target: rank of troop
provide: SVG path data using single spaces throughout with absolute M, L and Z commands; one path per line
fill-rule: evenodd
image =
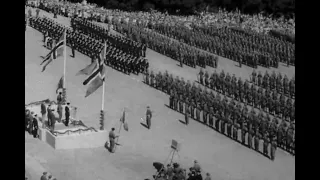
M 103 27 L 91 22 L 84 19 L 76 18 L 72 18 L 71 21 L 71 26 L 73 29 L 85 34 L 89 36 L 102 42 L 105 41 L 118 49 L 122 50 L 122 51 L 132 55 L 136 57 L 145 57 L 146 55 L 146 47 L 144 44 L 136 42 L 127 38 L 120 36 L 116 36 L 108 32 L 110 31 Z
M 205 68 L 207 65 L 216 68 L 217 66 L 218 57 L 214 55 L 200 50 L 193 47 L 177 41 L 170 38 L 166 36 L 161 35 L 145 28 L 141 27 L 131 24 L 127 24 L 117 21 L 111 21 L 116 31 L 127 36 L 134 40 L 145 44 L 151 49 L 172 58 L 172 59 L 180 61 L 180 62 L 192 67 L 196 67 L 196 65 Z
M 150 28 L 155 31 L 162 34 L 178 40 L 183 40 L 183 42 L 191 46 L 194 46 L 218 55 L 247 65 L 255 68 L 259 65 L 266 67 L 278 67 L 279 62 L 285 63 L 289 66 L 295 64 L 295 44 L 266 34 L 259 34 L 253 31 L 245 30 L 239 28 L 229 27 L 223 27 L 223 28 L 211 26 L 206 26 L 200 27 L 196 26 L 192 26 L 193 30 L 183 25 L 177 26 L 172 26 L 162 23 L 157 23 L 153 25 L 151 23 Z
M 295 87 L 294 77 L 290 82 L 285 74 L 284 79 L 279 72 L 278 77 L 273 71 L 271 78 L 267 71 L 263 78 L 260 71 L 257 78 L 255 71 L 252 73 L 256 75 L 252 77 L 252 84 L 246 79 L 244 83 L 241 78 L 237 79 L 234 74 L 232 77 L 229 73 L 225 74 L 223 70 L 219 74 L 215 71 L 210 76 L 207 70 L 204 74 L 202 68 L 199 73 L 199 80 L 201 84 L 209 88 L 236 100 L 243 103 L 246 103 L 256 108 L 260 108 L 266 112 L 281 118 L 288 121 L 295 121 L 295 101 L 290 97 L 294 97 Z
M 155 74 L 152 72 L 146 74 L 145 79 L 145 83 L 153 87 L 170 95 L 170 108 L 179 112 L 185 115 L 186 124 L 188 124 L 190 118 L 194 119 L 207 125 L 235 140 L 241 142 L 245 145 L 260 152 L 260 145 L 262 140 L 263 148 L 263 154 L 274 160 L 275 153 L 277 146 L 280 147 L 293 154 L 295 153 L 295 130 L 294 121 L 291 123 L 278 118 L 262 111 L 261 109 L 257 111 L 246 103 L 237 102 L 235 99 L 230 99 L 223 95 L 212 91 L 209 92 L 207 88 L 202 88 L 201 85 L 191 84 L 189 80 L 186 83 L 184 79 L 178 77 L 174 78 L 172 74 L 168 74 L 168 72 Z
M 127 74 L 133 73 L 136 74 L 143 73 L 148 69 L 149 65 L 148 61 L 142 57 L 136 57 L 132 55 L 122 51 L 111 45 L 107 43 L 106 60 L 106 65 L 123 72 Z M 72 56 L 75 57 L 75 50 L 89 57 L 93 60 L 98 57 L 103 47 L 103 43 L 102 43 L 95 39 L 89 37 L 83 34 L 72 30 L 67 28 L 67 45 L 71 47 L 72 51 Z M 36 29 L 44 34 L 44 42 L 46 47 L 50 48 L 54 47 L 55 42 L 60 38 L 66 27 L 63 26 L 48 18 L 36 18 L 32 17 L 34 18 L 30 18 L 30 26 Z

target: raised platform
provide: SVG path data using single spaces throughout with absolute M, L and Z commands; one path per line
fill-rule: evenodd
M 48 127 L 46 119 L 38 121 L 39 130 L 38 135 L 39 133 L 39 139 L 47 143 L 55 149 L 65 149 L 88 148 L 92 148 L 99 147 L 103 147 L 108 138 L 108 131 L 98 131 L 92 127 L 88 127 L 81 121 L 76 119 L 76 108 L 71 106 L 71 114 L 74 114 L 70 118 L 69 126 L 65 126 L 62 122 L 56 122 L 54 132 L 51 132 Z M 32 111 L 40 117 L 41 116 L 40 109 L 40 105 L 45 102 L 46 105 L 51 104 L 53 108 L 56 108 L 54 102 L 48 102 L 46 100 L 42 101 L 36 102 L 26 105 L 28 110 Z M 57 117 L 57 113 L 55 112 L 55 116 Z
M 93 148 L 100 147 L 104 146 L 104 145 L 107 140 L 108 136 L 108 132 L 106 131 L 98 131 L 90 130 L 85 128 L 81 128 L 77 127 L 78 128 L 71 128 L 67 130 L 61 131 L 65 133 L 64 134 L 60 134 L 56 133 L 52 134 L 47 128 L 39 128 L 39 139 L 47 143 L 52 147 L 55 149 L 66 149 L 87 148 Z

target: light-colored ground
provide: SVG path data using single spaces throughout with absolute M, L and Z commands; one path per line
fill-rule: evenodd
M 107 67 L 107 80 L 105 106 L 107 117 L 106 125 L 107 129 L 114 127 L 119 128 L 119 120 L 123 107 L 126 107 L 126 120 L 129 125 L 129 132 L 121 131 L 120 144 L 115 154 L 110 154 L 105 148 L 66 150 L 55 150 L 43 142 L 26 135 L 26 169 L 34 179 L 38 179 L 43 171 L 47 170 L 59 179 L 78 180 L 107 180 L 111 179 L 120 180 L 141 180 L 151 176 L 155 171 L 152 166 L 152 162 L 157 161 L 163 162 L 169 154 L 171 139 L 175 139 L 182 144 L 181 152 L 174 159 L 179 162 L 185 167 L 190 167 L 195 159 L 199 161 L 205 172 L 211 172 L 213 179 L 222 180 L 295 180 L 295 158 L 282 151 L 277 151 L 276 160 L 273 162 L 257 153 L 217 133 L 211 129 L 193 121 L 187 127 L 177 120 L 184 118 L 181 114 L 171 111 L 163 105 L 168 103 L 168 96 L 139 82 L 142 77 L 128 76 Z M 41 61 L 40 55 L 45 55 L 47 51 L 41 46 L 42 34 L 28 27 L 26 34 L 25 82 L 26 102 L 42 100 L 47 98 L 55 99 L 55 88 L 63 72 L 63 58 L 59 59 L 48 66 L 46 71 L 42 73 L 39 65 Z M 98 127 L 98 120 L 101 103 L 101 88 L 85 100 L 84 96 L 86 89 L 82 84 L 85 77 L 81 76 L 75 76 L 76 72 L 82 68 L 90 62 L 89 58 L 77 53 L 75 59 L 68 56 L 67 69 L 67 80 L 68 98 L 72 104 L 78 108 L 78 116 L 88 126 Z M 187 67 L 182 68 L 178 67 L 176 62 L 153 51 L 148 50 L 147 58 L 151 61 L 151 68 L 162 71 L 167 70 L 174 74 L 185 77 L 185 79 L 195 80 L 198 70 Z M 140 118 L 144 116 L 147 104 L 151 107 L 154 112 L 151 131 L 140 125 Z M 248 76 L 247 67 L 241 69 L 233 66 L 232 62 L 219 60 L 219 68 L 226 68 L 225 71 L 232 71 L 241 76 Z M 284 74 L 286 69 L 290 72 L 289 68 L 284 68 Z M 70 48 L 67 55 L 71 55 Z

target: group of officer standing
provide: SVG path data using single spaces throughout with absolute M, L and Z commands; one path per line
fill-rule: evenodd
M 151 72 L 146 74 L 145 83 L 170 95 L 170 100 L 169 107 L 185 115 L 186 124 L 188 124 L 190 118 L 194 119 L 207 125 L 235 140 L 240 142 L 255 150 L 259 151 L 260 143 L 263 140 L 263 154 L 264 154 L 272 159 L 274 159 L 276 148 L 280 147 L 293 154 L 295 145 L 294 136 L 294 123 L 289 123 L 269 114 L 251 107 L 246 103 L 237 102 L 235 99 L 228 99 L 225 95 L 224 97 L 219 93 L 214 93 L 214 91 L 210 91 L 206 88 L 202 89 L 200 85 L 196 86 L 194 82 L 191 86 L 189 79 L 187 82 L 182 78 L 177 77 L 175 78 L 167 72 L 155 74 Z

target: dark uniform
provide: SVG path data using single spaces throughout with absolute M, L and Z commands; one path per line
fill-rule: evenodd
M 69 122 L 70 113 L 69 104 L 68 102 L 66 107 L 65 105 L 65 126 L 68 126 Z
M 146 121 L 148 129 L 152 128 L 151 127 L 151 123 L 152 113 L 148 105 L 146 113 Z

